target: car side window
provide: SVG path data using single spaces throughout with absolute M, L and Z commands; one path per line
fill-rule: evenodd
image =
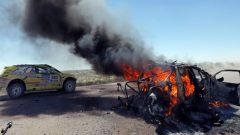
M 223 78 L 223 82 L 230 83 L 236 83 L 236 84 L 240 83 L 240 76 L 239 72 L 235 71 L 223 71 L 221 72 L 216 75 L 216 79 L 218 79 Z
M 15 74 L 24 74 L 27 68 L 28 67 L 25 67 L 21 66 L 17 68 L 18 69 L 12 72 Z
M 36 69 L 32 67 L 28 67 L 25 72 L 25 73 L 29 74 L 33 74 L 36 73 L 35 70 Z
M 47 69 L 49 73 L 53 74 L 57 73 L 51 68 L 49 68 Z
M 196 69 L 192 69 L 198 82 L 202 82 L 203 78 L 204 80 L 204 75 L 203 75 Z
M 46 69 L 48 73 L 52 74 L 56 74 L 57 72 L 51 68 L 47 67 L 44 69 Z
M 35 69 L 31 67 L 27 66 L 20 66 L 17 68 L 18 69 L 13 72 L 15 74 L 26 74 L 35 73 Z
M 40 74 L 48 74 L 49 73 L 47 69 L 42 67 L 36 67 L 37 73 Z

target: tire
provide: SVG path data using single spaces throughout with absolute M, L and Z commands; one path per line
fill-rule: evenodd
M 75 92 L 76 86 L 76 81 L 74 80 L 66 80 L 63 85 L 63 88 L 64 92 L 69 93 Z
M 24 85 L 20 83 L 13 83 L 9 85 L 7 89 L 7 92 L 10 98 L 15 99 L 21 97 L 24 93 L 24 89 L 25 91 Z

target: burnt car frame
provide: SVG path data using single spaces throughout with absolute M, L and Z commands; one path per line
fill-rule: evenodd
M 185 102 L 193 102 L 196 98 L 195 96 L 199 94 L 199 91 L 204 90 L 204 92 L 205 98 L 214 100 L 219 100 L 229 102 L 236 104 L 240 104 L 240 83 L 236 83 L 232 82 L 224 82 L 224 77 L 217 77 L 220 73 L 225 72 L 233 72 L 239 75 L 239 82 L 240 82 L 240 70 L 226 69 L 228 70 L 222 70 L 212 75 L 207 72 L 199 67 L 195 65 L 181 64 L 171 63 L 167 63 L 165 64 L 154 64 L 148 67 L 149 68 L 157 66 L 164 67 L 170 67 L 172 71 L 170 74 L 175 73 L 176 74 L 176 78 L 178 93 L 177 97 L 182 101 Z M 126 83 L 124 88 L 122 87 L 121 89 L 128 98 L 129 96 L 129 90 L 131 90 L 135 92 L 135 93 L 139 93 L 139 90 L 142 91 L 138 84 L 145 83 L 148 78 L 144 78 L 141 74 L 138 79 L 139 80 L 133 80 Z M 191 80 L 191 83 L 193 83 L 195 87 L 194 94 L 193 92 L 192 98 L 187 97 L 185 96 L 186 92 L 185 89 L 186 89 L 181 79 L 181 75 L 183 74 L 183 71 L 187 71 Z M 170 75 L 169 76 L 163 80 L 165 81 L 159 81 L 159 85 L 153 85 L 155 86 L 149 88 L 149 90 L 151 90 L 157 87 L 161 86 L 162 88 L 169 84 L 169 79 Z M 132 83 L 137 83 L 138 87 L 138 91 L 130 85 Z
M 224 71 L 233 72 L 239 73 L 239 70 L 224 70 L 220 71 L 213 75 L 194 65 L 171 63 L 164 64 L 153 64 L 149 66 L 147 70 L 153 67 L 159 67 L 167 69 L 171 69 L 168 76 L 164 76 L 167 78 L 163 78 L 158 82 L 153 84 L 152 78 L 157 75 L 154 73 L 148 76 L 144 76 L 145 71 L 143 70 L 138 79 L 134 80 L 129 80 L 123 85 L 119 83 L 118 86 L 118 91 L 122 91 L 126 97 L 119 97 L 119 105 L 115 106 L 117 108 L 127 108 L 128 110 L 132 110 L 141 116 L 143 116 L 147 121 L 164 123 L 168 122 L 169 118 L 174 117 L 182 118 L 187 119 L 194 122 L 199 123 L 199 127 L 205 123 L 220 125 L 223 123 L 216 108 L 217 107 L 212 104 L 218 100 L 235 103 L 237 104 L 236 100 L 239 101 L 239 96 L 235 93 L 239 93 L 239 84 L 224 82 L 223 81 L 222 77 L 216 78 L 218 74 Z M 188 73 L 190 80 L 190 84 L 194 84 L 194 92 L 189 95 L 186 90 L 185 82 L 180 78 L 183 76 L 184 72 Z M 173 87 L 177 87 L 177 95 L 172 94 Z M 177 84 L 172 84 L 171 77 L 173 74 Z M 233 92 L 236 97 L 234 101 L 230 100 Z M 224 89 L 218 89 L 223 85 L 229 88 L 228 90 Z M 169 89 L 165 90 L 165 87 L 169 87 Z M 177 100 L 172 100 L 175 98 Z M 173 98 L 171 97 L 176 96 Z
M 188 104 L 194 103 L 196 98 L 194 97 L 199 94 L 199 90 L 200 91 L 204 93 L 201 93 L 207 95 L 204 97 L 210 99 L 210 98 L 214 93 L 212 92 L 214 88 L 214 85 L 212 76 L 208 73 L 200 68 L 196 66 L 189 65 L 183 64 L 177 64 L 173 63 L 175 64 L 163 64 L 165 65 L 155 64 L 150 66 L 147 68 L 155 67 L 157 66 L 165 68 L 166 67 L 171 69 L 171 71 L 168 76 L 157 84 L 152 84 L 152 82 L 147 80 L 153 76 L 151 76 L 146 78 L 141 75 L 140 76 L 138 80 L 134 80 L 126 82 L 125 86 L 123 88 L 119 83 L 119 87 L 118 89 L 123 91 L 123 92 L 126 97 L 127 98 L 131 97 L 132 93 L 134 96 L 137 92 L 137 94 L 142 94 L 142 93 L 146 94 L 143 89 L 140 85 L 144 83 L 148 83 L 149 88 L 148 86 L 147 95 L 149 95 L 150 96 L 153 91 L 157 88 L 161 87 L 163 91 L 164 87 L 169 86 L 170 88 L 167 92 L 163 92 L 166 94 L 164 95 L 170 95 L 170 94 L 172 90 L 172 85 L 170 81 L 169 82 L 171 74 L 175 74 L 177 85 L 177 97 L 180 101 L 185 103 Z M 187 97 L 186 94 L 186 89 L 184 85 L 184 83 L 181 79 L 181 75 L 186 71 L 188 73 L 191 80 L 191 83 L 193 83 L 195 87 L 195 91 L 192 95 Z M 137 88 L 132 86 L 131 84 L 135 84 L 133 83 L 137 84 Z M 134 91 L 134 93 L 133 93 L 129 91 Z M 206 93 L 203 92 L 208 92 Z

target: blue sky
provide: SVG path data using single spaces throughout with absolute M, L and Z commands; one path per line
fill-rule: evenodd
M 128 19 L 132 26 L 139 32 L 147 47 L 152 48 L 156 55 L 163 55 L 171 59 L 176 59 L 182 61 L 205 62 L 205 61 L 214 62 L 240 62 L 240 51 L 240 0 L 107 0 L 107 4 L 111 12 L 121 19 L 121 15 Z M 1 21 L 0 26 L 0 54 L 0 68 L 6 65 L 25 63 L 47 63 L 62 69 L 75 69 L 90 68 L 83 59 L 77 58 L 69 53 L 67 56 L 57 55 L 52 60 L 48 54 L 48 58 L 42 56 L 47 54 L 38 54 L 39 50 L 37 50 L 32 46 L 30 41 L 24 40 L 24 36 L 21 32 L 17 24 L 10 25 L 6 13 L 11 12 L 11 9 L 5 10 L 8 4 L 7 0 L 0 0 L 0 17 Z M 54 43 L 51 43 L 50 52 L 54 53 Z M 64 54 L 69 51 L 64 45 L 62 48 Z M 65 65 L 70 59 L 75 62 L 71 65 Z
M 129 10 L 133 25 L 138 29 L 148 46 L 152 46 L 154 49 L 156 54 L 162 54 L 173 59 L 179 59 L 184 61 L 188 60 L 199 61 L 227 61 L 240 62 L 239 58 L 240 42 L 240 0 L 123 0 L 119 1 L 113 0 L 108 0 L 109 4 L 112 9 L 117 8 L 125 8 Z

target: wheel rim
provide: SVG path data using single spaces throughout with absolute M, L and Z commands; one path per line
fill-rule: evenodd
M 16 96 L 20 95 L 21 91 L 21 87 L 20 86 L 16 86 L 12 89 L 12 93 L 15 97 Z
M 69 91 L 73 91 L 74 89 L 74 82 L 73 82 L 69 81 L 71 82 L 66 83 L 66 90 Z
M 67 88 L 67 89 L 72 90 L 73 86 L 73 84 L 72 83 L 68 83 Z

